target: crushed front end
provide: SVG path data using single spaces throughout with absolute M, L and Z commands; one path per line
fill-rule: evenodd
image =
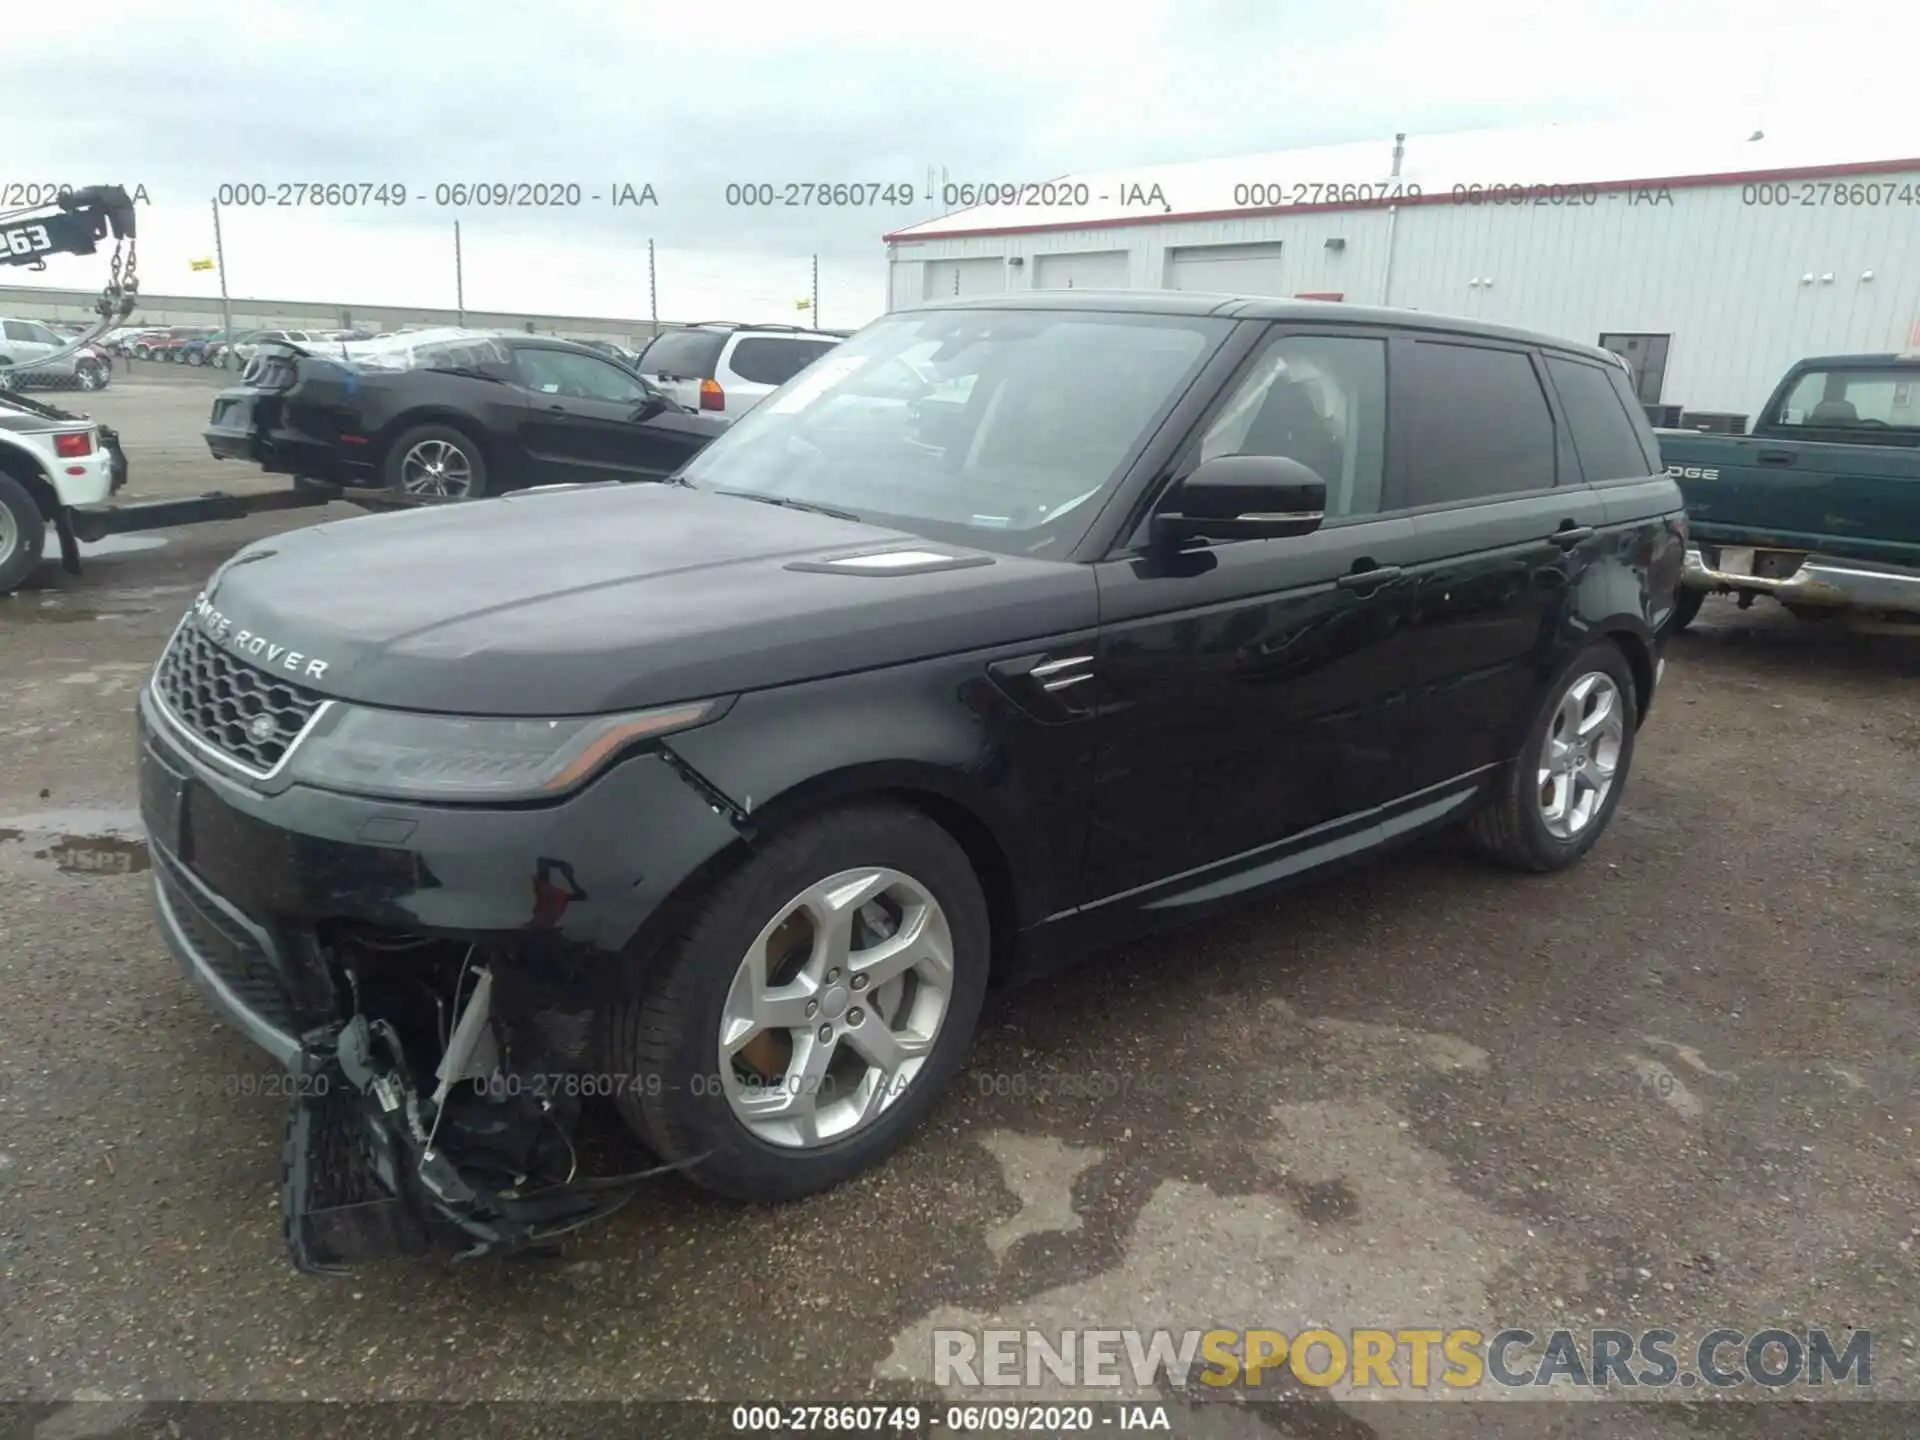
M 423 1255 L 448 1244 L 463 1258 L 540 1246 L 618 1209 L 658 1170 L 585 1178 L 574 1138 L 583 1100 L 598 1093 L 594 1012 L 565 1009 L 566 997 L 547 994 L 511 958 L 448 942 L 342 933 L 326 949 L 327 970 L 344 989 L 350 1017 L 307 1031 L 294 1057 L 282 1161 L 282 1211 L 288 1250 L 299 1269 L 319 1273 L 390 1254 Z
M 338 703 L 247 660 L 183 623 L 137 705 L 141 808 L 149 839 L 158 927 L 184 973 L 229 1022 L 290 1072 L 281 1186 L 287 1243 L 296 1266 L 320 1272 L 385 1255 L 481 1255 L 541 1246 L 616 1209 L 661 1171 L 615 1146 L 599 1165 L 584 1163 L 578 1126 L 585 1109 L 646 1077 L 610 1075 L 602 1057 L 602 1015 L 633 985 L 637 938 L 676 886 L 740 838 L 737 815 L 681 761 L 657 745 L 641 745 L 549 804 L 458 805 L 382 799 L 306 783 L 292 750 Z

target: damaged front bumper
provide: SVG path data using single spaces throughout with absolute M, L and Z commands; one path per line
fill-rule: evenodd
M 622 1175 L 581 1178 L 572 1134 L 579 1102 L 564 1088 L 509 1082 L 491 1012 L 492 972 L 478 969 L 428 1094 L 416 1083 L 414 1058 L 394 1023 L 360 1014 L 308 1036 L 291 1066 L 293 1097 L 283 1136 L 281 1201 L 284 1236 L 295 1267 L 307 1273 L 334 1274 L 357 1262 L 397 1255 L 423 1257 L 445 1244 L 461 1259 L 541 1247 L 624 1206 L 647 1180 L 681 1166 L 664 1165 Z
M 584 1099 L 616 1094 L 599 1046 L 604 1010 L 631 992 L 647 923 L 683 881 L 741 837 L 738 814 L 680 761 L 664 755 L 637 755 L 559 805 L 512 809 L 397 804 L 292 786 L 270 792 L 209 763 L 143 691 L 139 717 L 141 807 L 150 845 L 157 925 L 183 972 L 232 1025 L 291 1073 L 281 1192 L 288 1249 L 299 1268 L 321 1272 L 386 1254 L 424 1254 L 449 1246 L 468 1256 L 540 1246 L 619 1207 L 659 1168 L 588 1177 L 574 1138 Z
M 1710 591 L 1724 589 L 1743 594 L 1766 593 L 1788 604 L 1920 615 L 1920 570 L 1884 562 L 1839 558 L 1762 547 L 1688 546 L 1682 583 L 1690 588 Z M 1755 573 L 1772 560 L 1778 573 Z

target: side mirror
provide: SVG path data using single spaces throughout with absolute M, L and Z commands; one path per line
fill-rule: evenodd
M 631 418 L 636 422 L 644 422 L 675 407 L 664 396 L 656 392 L 650 392 L 633 410 Z
M 1177 547 L 1198 541 L 1278 538 L 1304 535 L 1318 530 L 1324 518 L 1327 489 L 1325 481 L 1311 469 L 1289 458 L 1260 456 L 1225 456 L 1205 461 L 1164 498 L 1151 523 L 1154 541 Z

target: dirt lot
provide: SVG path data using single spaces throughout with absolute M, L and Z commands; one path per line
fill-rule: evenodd
M 351 510 L 339 507 L 104 546 L 78 580 L 49 567 L 0 617 L 0 1400 L 157 1402 L 175 1399 L 524 1399 L 931 1397 L 931 1329 L 1474 1327 L 1673 1329 L 1690 1338 L 1713 1328 L 1872 1330 L 1872 1397 L 1920 1399 L 1920 1142 L 1916 1142 L 1920 941 L 1920 640 L 1847 634 L 1716 599 L 1678 642 L 1613 831 L 1576 872 L 1538 880 L 1493 873 L 1441 843 L 1008 997 L 991 1009 L 969 1075 L 921 1138 L 880 1173 L 790 1209 L 731 1209 L 671 1183 L 552 1260 L 369 1268 L 338 1282 L 297 1276 L 281 1254 L 276 1195 L 280 1101 L 254 1092 L 268 1065 L 216 1021 L 175 970 L 152 928 L 130 753 L 132 697 L 201 577 L 245 540 Z M 243 487 L 249 474 L 209 461 L 198 439 L 214 377 L 143 367 L 88 403 L 127 438 L 135 496 Z M 1273 1408 L 1214 1406 L 1180 1434 L 1389 1436 L 1437 1433 L 1431 1406 L 1387 1405 L 1268 1379 Z M 1690 1411 L 1608 1405 L 1605 1434 L 1814 1433 L 1743 1407 L 1695 1404 Z M 1795 1416 L 1828 1434 L 1920 1433 L 1920 1410 L 1884 1404 Z M 1475 1407 L 1457 1433 L 1546 1435 L 1583 1407 Z M 44 1435 L 88 1432 L 81 1412 L 32 1411 Z

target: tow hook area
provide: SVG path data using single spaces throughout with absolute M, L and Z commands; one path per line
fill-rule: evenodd
M 581 1101 L 563 1085 L 541 1085 L 539 1050 L 517 1057 L 518 1029 L 495 1016 L 495 973 L 485 966 L 462 965 L 453 995 L 458 1007 L 450 1028 L 423 1037 L 441 1042 L 437 1064 L 426 1057 L 421 1035 L 367 1012 L 308 1034 L 297 1059 L 283 1141 L 282 1184 L 283 1231 L 292 1263 L 306 1274 L 338 1274 L 352 1264 L 396 1256 L 422 1257 L 450 1247 L 457 1259 L 548 1247 L 560 1236 L 609 1215 L 629 1202 L 646 1181 L 681 1166 L 666 1165 L 623 1175 L 582 1178 L 572 1136 Z

